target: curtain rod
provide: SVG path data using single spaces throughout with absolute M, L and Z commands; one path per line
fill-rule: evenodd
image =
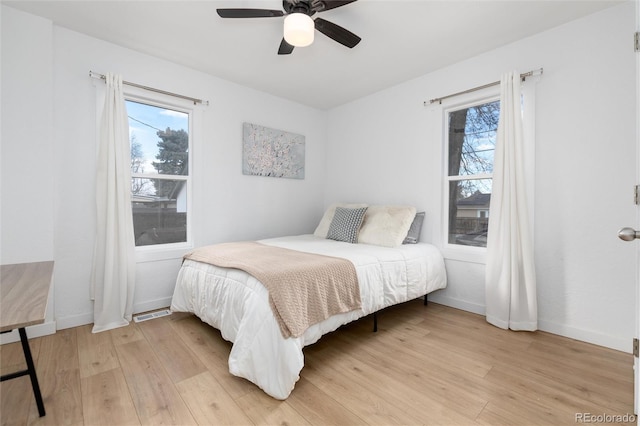
M 498 85 L 502 82 L 496 81 L 491 83 L 490 83 L 455 93 L 441 97 L 432 99 L 428 102 L 431 104 L 437 102 L 441 104 L 443 100 L 465 94 L 473 92 Z M 528 77 L 535 75 L 541 75 L 543 72 L 543 68 L 539 68 L 539 69 L 520 74 L 521 81 L 524 81 Z M 427 106 L 427 101 L 424 101 L 424 106 Z
M 204 101 L 200 99 L 178 94 L 146 86 L 126 81 L 123 80 L 123 84 L 130 86 L 158 93 L 175 97 L 191 101 L 195 104 L 193 105 L 200 104 L 209 105 L 209 101 Z M 102 80 L 106 80 L 106 75 L 102 74 L 91 71 L 89 71 L 89 76 L 93 78 L 97 78 Z

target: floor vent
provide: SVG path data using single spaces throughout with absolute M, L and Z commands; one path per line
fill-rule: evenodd
M 170 315 L 171 315 L 171 311 L 167 309 L 163 309 L 163 310 L 147 313 L 136 316 L 133 318 L 136 323 L 145 321 L 165 316 Z

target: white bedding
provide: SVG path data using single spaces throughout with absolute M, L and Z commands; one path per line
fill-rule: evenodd
M 386 307 L 419 297 L 446 286 L 446 276 L 443 258 L 437 248 L 427 243 L 409 244 L 394 248 L 340 242 L 310 235 L 302 235 L 261 240 L 261 243 L 307 252 L 347 258 L 355 265 L 361 293 L 362 309 L 333 316 L 322 322 L 311 326 L 301 337 L 284 339 L 270 308 L 266 289 L 258 280 L 241 270 L 224 268 L 185 259 L 178 276 L 171 306 L 172 311 L 192 312 L 203 321 L 220 330 L 223 338 L 234 343 L 229 358 L 229 371 L 234 375 L 248 379 L 276 399 L 286 399 L 293 389 L 304 364 L 303 347 L 314 343 L 323 335 L 335 330 L 342 325 Z

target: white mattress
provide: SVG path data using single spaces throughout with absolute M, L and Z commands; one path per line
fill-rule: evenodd
M 220 330 L 223 338 L 234 343 L 229 358 L 229 371 L 234 375 L 248 379 L 276 399 L 286 399 L 294 388 L 304 363 L 302 348 L 315 342 L 323 335 L 332 331 L 345 324 L 383 308 L 419 297 L 446 286 L 446 276 L 443 258 L 438 249 L 429 244 L 423 243 L 402 245 L 396 249 L 364 244 L 352 244 L 330 240 L 309 235 L 301 235 L 261 240 L 265 244 L 348 259 L 355 265 L 361 293 L 362 309 L 333 316 L 311 327 L 301 337 L 284 339 L 269 305 L 267 289 L 256 279 L 242 270 L 223 268 L 186 259 L 178 275 L 171 306 L 172 311 L 191 312 L 210 325 Z

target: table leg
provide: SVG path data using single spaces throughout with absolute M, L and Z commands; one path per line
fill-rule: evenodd
M 34 364 L 32 357 L 28 340 L 26 334 L 25 328 L 19 328 L 19 333 L 27 366 L 27 371 L 30 377 L 34 394 L 40 417 L 46 416 L 45 409 L 39 385 Z

